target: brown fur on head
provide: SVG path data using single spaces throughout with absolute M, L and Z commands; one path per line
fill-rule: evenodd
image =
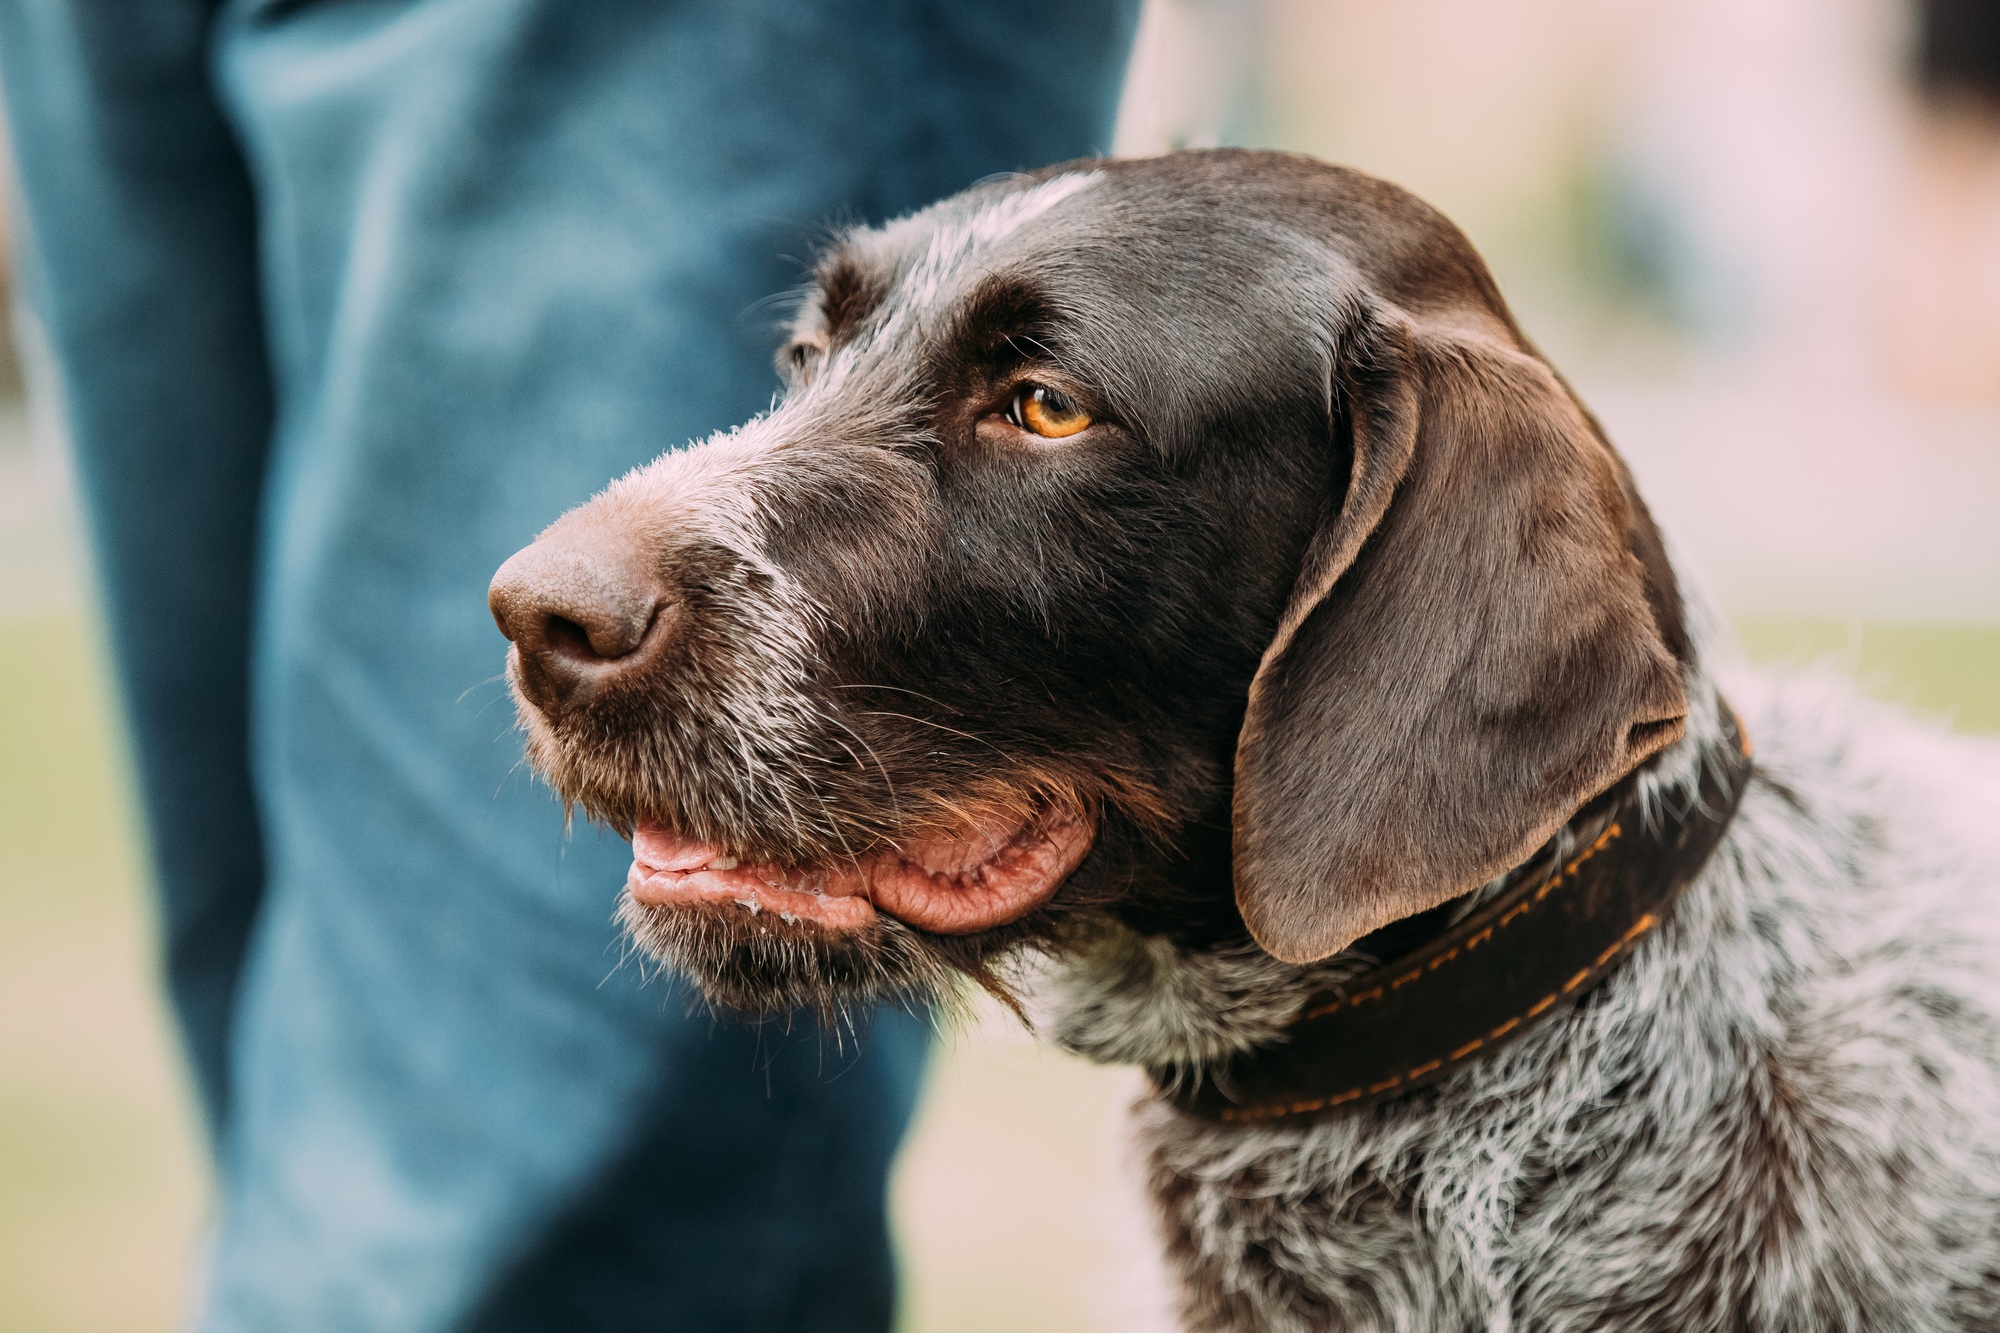
M 783 357 L 790 391 L 770 415 L 629 475 L 543 536 L 637 559 L 666 591 L 672 633 L 573 707 L 522 702 L 531 758 L 565 797 L 621 827 L 655 829 L 652 875 L 708 876 L 715 891 L 640 894 L 622 908 L 635 937 L 727 1004 L 752 1009 L 929 988 L 1012 947 L 1059 939 L 1066 918 L 1101 913 L 1193 943 L 1255 942 L 1293 962 L 1325 957 L 1371 929 L 1465 892 L 1524 857 L 1578 806 L 1680 734 L 1686 645 L 1671 575 L 1621 465 L 1569 390 L 1519 334 L 1476 254 L 1449 223 L 1408 194 L 1358 174 L 1279 154 L 1218 152 L 1065 167 L 977 188 L 885 228 L 852 233 L 828 256 Z M 1023 890 L 1006 858 L 1055 867 L 1048 829 L 1090 827 L 1089 854 Z M 1038 386 L 1090 424 L 1060 438 L 1036 434 L 1019 407 Z M 986 891 L 1001 905 L 950 928 L 952 897 Z M 832 883 L 855 901 L 819 913 L 810 894 Z M 953 839 L 994 859 L 959 867 Z

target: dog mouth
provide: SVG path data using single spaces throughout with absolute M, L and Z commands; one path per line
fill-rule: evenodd
M 974 821 L 956 835 L 915 839 L 850 859 L 798 866 L 742 860 L 716 845 L 687 838 L 660 823 L 642 820 L 633 830 L 634 859 L 626 886 L 633 900 L 646 907 L 733 906 L 752 916 L 768 912 L 788 923 L 809 922 L 836 934 L 854 934 L 873 926 L 882 913 L 916 929 L 942 935 L 965 935 L 1009 924 L 1046 902 L 1075 870 L 1095 841 L 1095 820 L 1086 815 L 1049 808 L 1028 818 L 996 815 Z

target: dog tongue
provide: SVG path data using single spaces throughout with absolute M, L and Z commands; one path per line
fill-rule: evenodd
M 1092 821 L 1053 813 L 1033 825 L 992 823 L 959 838 L 918 841 L 851 861 L 801 867 L 738 863 L 713 845 L 689 840 L 656 823 L 640 823 L 633 835 L 634 863 L 627 884 L 637 901 L 654 905 L 731 901 L 753 912 L 767 910 L 812 920 L 831 929 L 856 929 L 871 921 L 877 908 L 919 929 L 945 934 L 972 933 L 1016 920 L 1052 895 L 1079 863 L 1095 838 Z

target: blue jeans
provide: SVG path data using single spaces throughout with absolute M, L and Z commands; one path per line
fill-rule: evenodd
M 827 221 L 893 216 L 990 174 L 1105 148 L 1137 0 L 1021 0 L 1007 5 L 883 0 L 259 0 L 0 0 L 0 65 L 26 207 L 25 281 L 54 347 L 152 839 L 169 988 L 214 1137 L 222 1194 L 201 1327 L 212 1330 L 883 1329 L 894 1301 L 883 1182 L 919 1083 L 926 1037 L 916 1020 L 884 1015 L 858 1035 L 713 1024 L 622 956 L 610 915 L 629 855 L 618 838 L 577 828 L 521 768 L 484 588 L 501 559 L 620 471 L 767 405 L 777 305 Z

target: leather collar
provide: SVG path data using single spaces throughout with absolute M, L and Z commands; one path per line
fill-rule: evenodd
M 1282 1043 L 1246 1051 L 1193 1079 L 1171 1069 L 1151 1072 L 1160 1095 L 1192 1117 L 1233 1124 L 1310 1122 L 1362 1110 L 1415 1092 L 1492 1053 L 1577 1002 L 1616 967 L 1661 920 L 1722 839 L 1751 773 L 1750 744 L 1734 712 L 1718 698 L 1724 738 L 1702 762 L 1699 797 L 1684 809 L 1642 810 L 1635 773 L 1585 805 L 1560 836 L 1515 871 L 1491 901 L 1414 948 L 1397 947 L 1410 933 L 1393 926 L 1357 943 L 1357 950 L 1392 959 L 1337 988 L 1307 996 Z

